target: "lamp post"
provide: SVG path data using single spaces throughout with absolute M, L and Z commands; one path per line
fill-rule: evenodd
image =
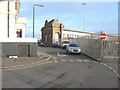
M 10 7 L 10 1 L 8 0 L 8 35 L 7 35 L 9 39 L 9 25 L 10 19 L 9 21 L 10 16 L 9 13 L 10 9 L 9 11 Z
M 35 16 L 34 18 L 35 14 L 35 6 L 43 7 L 43 5 L 41 5 L 35 4 L 33 7 L 33 39 L 34 37 L 34 24 L 35 24 L 34 20 Z
M 83 7 L 83 31 L 85 31 L 85 7 L 86 3 L 82 3 Z

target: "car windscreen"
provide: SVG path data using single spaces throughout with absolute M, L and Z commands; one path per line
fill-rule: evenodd
M 68 44 L 70 42 L 68 41 L 63 41 L 63 43 Z
M 73 47 L 80 47 L 76 44 L 71 44 L 68 46 Z

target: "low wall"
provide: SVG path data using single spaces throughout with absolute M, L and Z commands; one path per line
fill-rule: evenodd
M 27 43 L 23 42 L 25 43 L 19 42 L 14 43 L 16 42 L 3 42 L 2 45 L 2 57 L 4 58 L 10 56 L 26 57 L 36 57 L 37 55 L 37 48 L 36 43 L 31 43 L 25 42 Z

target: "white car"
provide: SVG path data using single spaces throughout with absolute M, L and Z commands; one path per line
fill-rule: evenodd
M 61 45 L 61 49 L 62 47 L 63 49 L 67 47 L 68 44 L 69 46 L 69 41 L 63 41 Z
M 69 44 L 66 49 L 66 53 L 69 53 L 67 54 L 72 53 L 79 53 L 80 55 L 81 51 L 80 47 L 76 44 Z

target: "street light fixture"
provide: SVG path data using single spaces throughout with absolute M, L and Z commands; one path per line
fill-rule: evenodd
M 82 3 L 83 7 L 83 31 L 85 31 L 85 7 L 86 3 Z
M 34 4 L 33 9 L 33 39 L 34 37 L 34 26 L 35 22 L 34 22 L 35 10 L 35 6 L 44 7 L 43 5 Z

